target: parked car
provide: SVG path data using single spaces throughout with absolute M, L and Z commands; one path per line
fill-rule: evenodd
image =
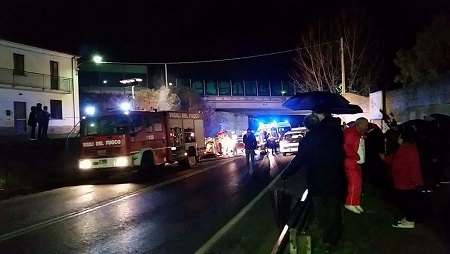
M 284 157 L 286 154 L 291 153 L 293 154 L 298 152 L 298 148 L 300 140 L 303 138 L 306 132 L 306 128 L 302 127 L 298 128 L 292 128 L 292 130 L 287 132 L 283 135 L 282 139 L 279 144 L 280 150 Z

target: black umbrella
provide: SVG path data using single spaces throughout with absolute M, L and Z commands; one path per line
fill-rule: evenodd
M 314 110 L 317 108 L 326 109 L 341 108 L 345 108 L 349 103 L 349 101 L 339 94 L 321 91 L 314 91 L 310 92 L 302 93 L 296 95 L 292 97 L 281 105 L 285 107 L 294 110 Z
M 331 113 L 336 114 L 354 114 L 363 113 L 363 112 L 362 108 L 357 105 L 352 104 L 348 104 L 346 107 L 340 108 L 334 108 L 330 110 Z
M 443 114 L 436 113 L 434 114 L 429 115 L 436 120 L 442 127 L 443 128 L 447 129 L 446 128 L 450 127 L 450 116 Z
M 409 127 L 414 129 L 415 133 L 416 133 L 421 136 L 424 135 L 429 135 L 433 132 L 436 131 L 436 127 L 432 122 L 420 119 L 415 119 L 404 122 L 400 126 L 400 131 L 404 130 Z

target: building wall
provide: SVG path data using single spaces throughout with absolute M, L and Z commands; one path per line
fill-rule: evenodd
M 50 75 L 50 61 L 55 61 L 59 63 L 59 76 L 68 78 L 73 76 L 72 75 L 72 55 L 56 52 L 38 48 L 10 42 L 0 40 L 0 68 L 14 69 L 14 65 L 13 54 L 15 53 L 24 55 L 24 66 L 26 72 L 31 72 L 43 74 Z
M 50 111 L 50 100 L 62 100 L 62 119 L 54 119 L 50 120 L 49 125 L 48 133 L 51 134 L 67 133 L 74 127 L 74 116 L 73 99 L 72 94 L 52 93 L 48 93 L 32 91 L 8 89 L 0 88 L 0 135 L 15 135 L 14 118 L 14 101 L 26 103 L 26 111 L 27 119 L 30 112 L 30 107 L 34 106 L 38 103 L 42 103 L 43 106 L 48 106 Z M 7 117 L 6 113 L 7 109 L 11 111 L 11 115 Z
M 55 119 L 50 121 L 49 126 L 49 134 L 55 134 L 68 133 L 79 120 L 79 102 L 78 79 L 76 68 L 76 57 L 72 55 L 29 46 L 8 41 L 0 40 L 0 135 L 12 135 L 17 134 L 14 125 L 14 102 L 25 102 L 27 118 L 30 112 L 30 107 L 40 103 L 44 106 L 48 106 L 50 111 L 50 100 L 62 100 L 62 119 Z M 50 61 L 58 62 L 59 90 L 53 90 L 50 87 Z M 24 55 L 24 67 L 25 75 L 21 76 L 17 75 L 13 75 L 14 63 L 13 53 Z M 8 116 L 7 111 L 12 113 Z
M 342 95 L 352 104 L 353 104 L 357 105 L 361 107 L 363 111 L 363 113 L 355 114 L 347 114 L 337 115 L 337 117 L 341 118 L 342 121 L 347 123 L 355 120 L 360 117 L 364 117 L 370 120 L 371 119 L 370 114 L 370 98 L 368 97 L 363 96 L 351 93 L 346 93 Z
M 398 122 L 402 122 L 415 119 L 423 119 L 424 116 L 436 113 L 440 113 L 450 115 L 450 74 L 438 80 L 429 82 L 414 86 L 407 86 L 404 88 L 392 91 L 388 91 L 386 95 L 386 105 L 387 113 L 393 113 L 395 118 Z

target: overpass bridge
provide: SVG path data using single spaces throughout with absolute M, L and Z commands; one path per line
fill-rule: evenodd
M 225 81 L 200 80 L 194 81 L 190 80 L 184 83 L 178 80 L 168 86 L 185 86 L 195 91 L 195 93 L 202 97 L 207 104 L 214 110 L 219 111 L 242 114 L 255 117 L 262 116 L 291 115 L 304 115 L 310 113 L 307 111 L 294 111 L 281 106 L 285 101 L 295 94 L 295 88 L 291 82 L 272 82 L 244 81 L 235 81 L 231 80 Z M 124 94 L 131 95 L 132 91 L 131 87 L 103 86 L 92 86 L 88 87 L 80 87 L 80 90 L 84 92 L 106 94 L 110 93 L 115 94 Z M 135 92 L 148 87 L 135 86 Z
M 210 95 L 202 97 L 209 106 L 217 111 L 223 111 L 232 113 L 236 113 L 245 114 L 251 116 L 262 116 L 285 115 L 304 115 L 309 113 L 309 111 L 294 111 L 286 108 L 281 105 L 292 96 L 260 96 L 256 97 L 248 96 L 213 96 Z

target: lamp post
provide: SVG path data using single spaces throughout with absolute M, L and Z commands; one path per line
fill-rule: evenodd
M 139 85 L 139 82 L 142 82 L 142 79 L 140 78 L 133 78 L 131 79 L 127 79 L 119 81 L 121 83 L 126 85 L 126 87 L 131 87 L 132 97 L 132 105 L 133 111 L 135 108 L 135 86 Z M 134 84 L 137 83 L 136 85 Z
M 94 55 L 91 60 L 87 61 L 82 61 L 78 63 L 77 62 L 77 66 L 76 70 L 78 71 L 81 65 L 85 64 L 86 63 L 94 63 L 99 64 L 103 63 L 103 58 L 99 55 Z

